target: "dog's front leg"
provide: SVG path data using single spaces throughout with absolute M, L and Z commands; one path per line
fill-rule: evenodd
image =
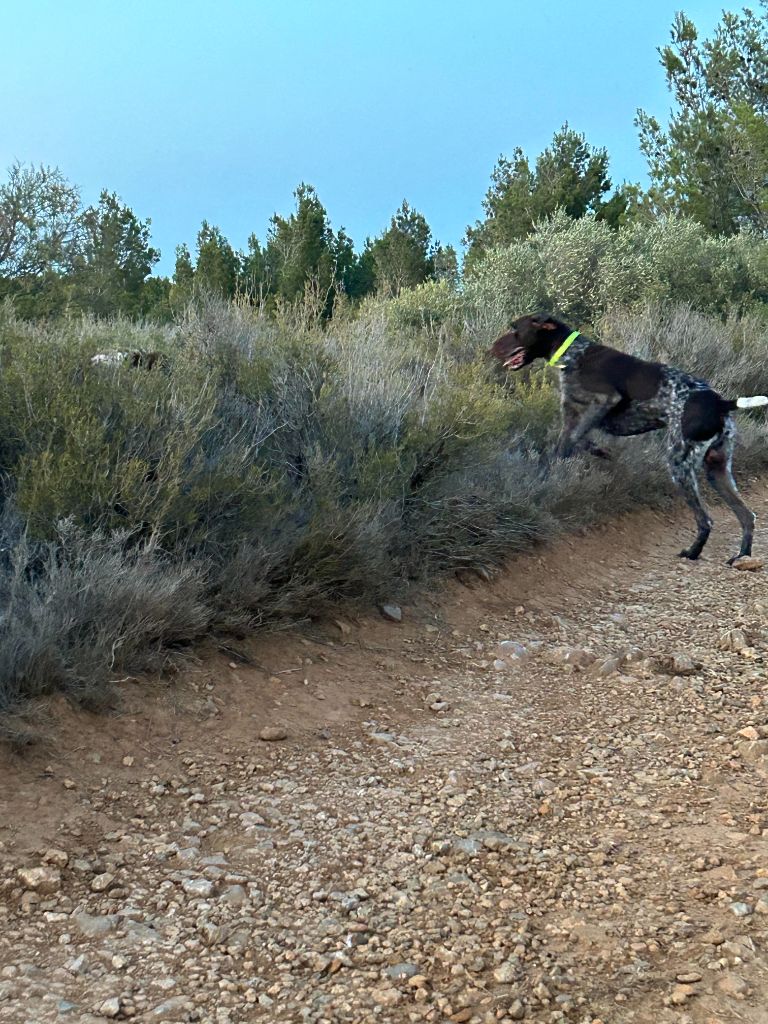
M 576 452 L 580 444 L 591 430 L 598 426 L 609 410 L 617 401 L 617 396 L 605 396 L 592 397 L 589 401 L 580 401 L 564 398 L 562 406 L 562 429 L 555 450 L 555 458 L 569 458 Z

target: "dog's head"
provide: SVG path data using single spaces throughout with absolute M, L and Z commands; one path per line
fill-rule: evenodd
M 505 368 L 517 371 L 539 358 L 550 358 L 567 330 L 564 324 L 545 314 L 533 314 L 520 317 L 508 331 L 502 334 L 489 350 L 489 354 L 500 360 Z
M 150 352 L 142 351 L 135 351 L 130 354 L 128 362 L 131 367 L 150 370 L 157 366 L 163 368 L 167 366 L 167 358 L 163 353 L 155 351 Z

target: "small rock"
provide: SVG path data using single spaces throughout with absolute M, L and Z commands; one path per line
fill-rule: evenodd
M 276 726 L 269 727 L 264 727 L 259 734 L 259 738 L 264 741 L 270 742 L 281 741 L 287 739 L 288 735 L 287 731 L 284 727 Z
M 670 997 L 670 1002 L 674 1005 L 682 1005 L 692 996 L 696 994 L 695 988 L 690 985 L 680 984 L 675 986 Z
M 751 763 L 758 763 L 768 756 L 768 739 L 760 739 L 751 741 L 745 740 L 736 744 L 737 750 L 742 759 Z
M 760 739 L 760 735 L 754 726 L 749 726 L 739 730 L 738 735 L 746 740 L 753 741 Z
M 398 623 L 402 621 L 402 609 L 397 604 L 386 603 L 380 606 L 380 610 L 383 617 L 391 621 Z
M 175 996 L 159 1004 L 147 1013 L 143 1019 L 150 1021 L 175 1021 L 181 1019 L 185 1012 L 189 1006 L 189 999 L 185 996 Z
M 93 892 L 105 892 L 112 886 L 115 880 L 114 875 L 108 872 L 103 872 L 105 873 L 98 874 L 92 879 L 90 887 Z
M 752 572 L 761 570 L 764 564 L 763 559 L 757 557 L 747 556 L 743 556 L 743 557 L 736 559 L 732 564 L 734 568 L 743 571 L 750 571 Z
M 196 878 L 192 879 L 184 879 L 182 882 L 182 889 L 189 895 L 199 897 L 205 899 L 213 895 L 214 891 L 214 885 L 212 881 L 204 878 Z
M 482 842 L 474 838 L 457 838 L 452 841 L 452 848 L 458 852 L 470 856 L 474 856 L 482 850 Z
M 739 917 L 745 917 L 751 915 L 753 912 L 753 907 L 744 902 L 734 902 L 729 905 L 729 908 L 733 914 Z
M 520 968 L 517 962 L 508 960 L 495 969 L 493 974 L 495 981 L 501 984 L 511 984 L 520 976 Z
M 41 901 L 41 896 L 37 893 L 33 891 L 27 890 L 22 895 L 20 903 L 21 911 L 25 914 L 29 914 L 33 913 Z
M 403 962 L 392 966 L 386 969 L 386 975 L 391 979 L 396 980 L 413 978 L 419 974 L 419 969 L 417 965 Z
M 743 997 L 749 992 L 749 984 L 741 977 L 732 973 L 727 973 L 717 981 L 717 987 L 725 994 L 735 998 Z
M 200 851 L 194 847 L 184 847 L 176 850 L 176 858 L 182 865 L 191 865 L 200 859 Z
M 69 856 L 65 851 L 55 848 L 51 848 L 46 851 L 43 857 L 43 861 L 60 869 L 66 867 L 69 861 Z
M 81 933 L 87 937 L 93 938 L 102 936 L 110 932 L 116 927 L 116 919 L 110 915 L 100 916 L 94 916 L 82 912 L 73 915 L 73 919 Z
M 59 891 L 61 887 L 61 874 L 57 868 L 47 867 L 20 868 L 17 872 L 19 879 L 26 888 L 41 895 L 51 895 Z
M 263 816 L 255 812 L 244 812 L 239 815 L 239 820 L 245 828 L 260 827 L 266 826 L 266 822 Z
M 241 906 L 248 901 L 248 897 L 246 891 L 242 885 L 233 885 L 226 888 L 219 899 L 233 906 Z
M 508 1007 L 508 1016 L 513 1020 L 523 1020 L 525 1016 L 525 1006 L 518 998 Z
M 560 651 L 560 660 L 566 664 L 584 668 L 594 664 L 597 659 L 593 653 L 581 648 L 565 648 Z
M 397 744 L 397 738 L 395 734 L 384 731 L 377 731 L 369 734 L 369 738 L 375 742 L 391 744 Z
M 509 660 L 518 661 L 525 660 L 529 655 L 528 649 L 522 644 L 518 642 L 510 640 L 504 640 L 498 645 L 499 651 L 502 657 Z
M 596 670 L 598 675 L 603 676 L 611 675 L 620 671 L 622 664 L 621 659 L 617 657 L 611 657 L 600 663 Z
M 694 984 L 702 980 L 702 974 L 696 971 L 690 971 L 684 973 L 678 974 L 676 978 L 677 982 L 688 985 Z
M 738 653 L 744 650 L 748 647 L 748 642 L 744 631 L 740 629 L 735 628 L 726 632 L 722 638 L 720 645 L 721 649 L 732 651 Z
M 81 955 L 69 961 L 65 965 L 65 969 L 70 973 L 74 975 L 85 975 L 91 967 L 85 955 L 81 954 Z
M 99 1008 L 99 1012 L 105 1017 L 110 1018 L 115 1018 L 120 1014 L 121 1008 L 121 1003 L 119 997 L 113 997 L 104 1001 Z
M 660 658 L 658 663 L 660 671 L 673 676 L 687 676 L 696 674 L 700 666 L 687 654 L 679 652 Z
M 553 792 L 558 787 L 551 780 L 544 778 L 539 778 L 534 781 L 533 786 L 533 794 L 536 796 L 544 796 Z
M 401 993 L 396 989 L 391 986 L 383 986 L 370 991 L 370 995 L 373 1001 L 375 1006 L 390 1007 L 395 1006 L 401 1001 L 402 997 Z

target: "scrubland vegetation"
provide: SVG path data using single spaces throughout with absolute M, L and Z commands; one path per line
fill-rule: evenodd
M 452 248 L 434 242 L 425 218 L 404 203 L 385 232 L 358 251 L 342 229 L 334 232 L 313 188 L 300 186 L 292 215 L 273 218 L 264 247 L 252 236 L 246 253 L 237 253 L 217 228 L 203 224 L 194 256 L 180 245 L 173 279 L 154 278 L 149 228 L 111 192 L 83 211 L 77 190 L 52 168 L 13 167 L 0 191 L 0 704 L 9 734 L 23 735 L 24 701 L 60 690 L 95 708 L 112 700 L 114 679 L 160 667 L 198 638 L 243 636 L 258 628 L 316 617 L 340 602 L 370 605 L 443 573 L 498 567 L 511 552 L 643 504 L 665 504 L 672 495 L 661 460 L 641 456 L 660 442 L 652 437 L 612 443 L 612 462 L 547 462 L 559 419 L 556 371 L 540 367 L 511 377 L 490 364 L 485 353 L 496 334 L 517 314 L 547 308 L 594 336 L 643 356 L 675 363 L 712 381 L 727 396 L 768 392 L 768 242 L 765 237 L 767 149 L 763 92 L 732 55 L 767 53 L 765 20 L 747 13 L 725 16 L 713 40 L 699 43 L 692 24 L 680 15 L 663 60 L 677 106 L 668 128 L 641 114 L 641 143 L 649 158 L 652 185 L 612 188 L 607 157 L 566 125 L 532 167 L 519 149 L 495 168 L 482 222 L 468 229 L 462 271 Z M 768 462 L 764 417 L 744 415 L 737 472 L 759 472 Z M 162 351 L 168 366 L 149 371 L 91 364 L 92 355 L 109 349 Z M 698 76 L 698 90 L 686 89 L 684 76 Z

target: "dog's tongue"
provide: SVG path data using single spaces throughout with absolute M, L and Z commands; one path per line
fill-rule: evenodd
M 513 352 L 511 356 L 504 362 L 504 368 L 519 369 L 523 365 L 525 357 L 525 353 L 524 349 L 520 348 Z

